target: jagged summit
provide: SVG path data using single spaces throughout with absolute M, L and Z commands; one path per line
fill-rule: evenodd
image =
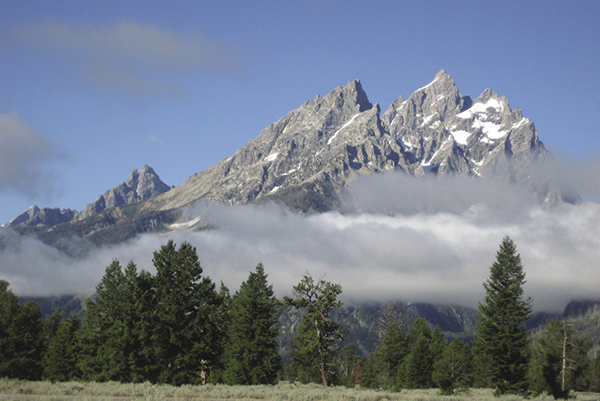
M 546 154 L 533 123 L 524 117 L 519 109 L 511 110 L 507 99 L 487 89 L 475 100 L 461 94 L 452 77 L 441 69 L 430 83 L 418 89 L 406 100 L 400 95 L 380 117 L 380 107 L 372 105 L 358 80 L 336 88 L 324 97 L 319 96 L 306 102 L 263 130 L 258 137 L 218 164 L 195 175 L 178 187 L 145 203 L 144 208 L 164 210 L 192 205 L 205 199 L 224 204 L 234 204 L 276 199 L 300 210 L 326 210 L 339 207 L 340 194 L 359 176 L 394 170 L 418 176 L 426 174 L 459 174 L 506 180 L 527 186 L 525 168 Z M 534 188 L 543 199 L 543 189 Z
M 48 208 L 44 208 L 40 209 L 37 205 L 33 205 L 24 212 L 6 224 L 5 227 L 15 227 L 19 225 L 23 225 L 34 226 L 41 225 L 50 227 L 62 223 L 69 222 L 78 216 L 78 212 L 70 209 Z

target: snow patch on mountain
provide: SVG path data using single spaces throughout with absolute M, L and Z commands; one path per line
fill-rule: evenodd
M 340 132 L 354 122 L 354 120 L 359 116 L 359 112 L 358 114 L 356 114 L 347 122 L 339 129 L 335 132 L 333 136 L 328 140 L 327 144 L 330 145 L 332 142 Z
M 467 145 L 467 141 L 471 133 L 463 130 L 458 130 L 456 131 L 451 131 L 450 133 L 453 137 L 456 143 L 457 143 L 461 145 Z
M 429 87 L 439 80 L 439 77 L 436 77 L 433 81 L 423 87 L 420 88 L 415 91 L 418 92 L 428 88 Z
M 485 114 L 489 108 L 491 108 L 499 112 L 504 112 L 504 106 L 496 99 L 489 99 L 484 103 L 477 103 L 473 104 L 470 108 L 456 115 L 456 117 L 464 119 L 468 119 L 474 115 L 482 113 Z
M 266 163 L 267 162 L 271 162 L 275 160 L 278 156 L 278 153 L 273 153 L 271 154 L 265 158 Z

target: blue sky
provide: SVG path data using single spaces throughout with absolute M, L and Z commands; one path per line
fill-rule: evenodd
M 508 97 L 511 107 L 518 107 L 537 125 L 542 142 L 555 154 L 577 158 L 597 158 L 600 147 L 600 114 L 598 68 L 600 61 L 600 2 L 596 1 L 321 1 L 79 1 L 0 1 L 0 21 L 0 224 L 9 221 L 31 205 L 78 209 L 126 179 L 131 170 L 150 164 L 167 184 L 175 185 L 230 155 L 259 134 L 261 130 L 307 100 L 359 78 L 371 102 L 380 104 L 384 111 L 399 94 L 405 97 L 431 81 L 440 68 L 452 75 L 462 94 L 476 97 L 488 87 Z

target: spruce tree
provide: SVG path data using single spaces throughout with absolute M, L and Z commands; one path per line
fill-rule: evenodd
M 527 389 L 527 382 L 526 375 L 530 355 L 529 350 L 529 336 L 524 324 L 531 316 L 531 299 L 523 299 L 523 286 L 525 282 L 525 277 L 520 256 L 517 252 L 515 243 L 508 237 L 504 237 L 496 256 L 496 260 L 490 268 L 490 278 L 483 284 L 486 291 L 485 301 L 479 304 L 478 318 L 476 329 L 478 337 L 477 346 L 482 354 L 483 358 L 487 357 L 490 363 L 491 383 L 498 395 L 509 393 L 524 393 Z
M 190 383 L 194 384 L 205 383 L 211 370 L 218 366 L 222 353 L 220 340 L 224 334 L 224 328 L 220 325 L 221 319 L 220 305 L 222 301 L 215 289 L 215 285 L 209 278 L 202 275 L 203 271 L 199 261 L 195 247 L 185 241 L 177 250 L 175 243 L 171 240 L 158 251 L 154 253 L 153 263 L 157 270 L 155 278 L 156 314 L 156 330 L 153 337 L 153 342 L 158 360 L 158 382 L 178 385 Z
M 276 311 L 279 304 L 274 297 L 273 287 L 267 283 L 267 276 L 263 266 L 260 262 L 256 268 L 242 284 L 231 300 L 229 314 L 231 320 L 228 332 L 228 343 L 225 350 L 226 358 L 225 381 L 229 384 L 242 384 L 246 385 L 261 384 L 274 384 L 277 380 L 277 374 L 281 367 L 281 359 L 277 351 L 277 345 L 276 338 L 278 334 Z
M 147 273 L 139 274 L 135 265 L 131 261 L 124 270 L 118 260 L 114 260 L 106 269 L 103 278 L 96 288 L 96 294 L 87 300 L 85 322 L 79 334 L 79 343 L 81 350 L 78 366 L 84 380 L 101 381 L 112 380 L 126 382 L 153 380 L 146 371 L 152 366 L 147 355 L 151 333 L 140 331 L 152 324 L 148 320 L 153 306 L 146 303 L 153 298 L 148 296 L 149 278 Z
M 284 304 L 303 309 L 305 313 L 297 329 L 292 346 L 292 358 L 298 366 L 320 372 L 322 382 L 324 386 L 329 386 L 331 377 L 331 364 L 341 342 L 345 337 L 345 332 L 338 323 L 331 320 L 330 312 L 342 306 L 342 302 L 336 299 L 342 291 L 341 285 L 328 282 L 321 278 L 316 282 L 308 272 L 297 286 L 293 287 L 294 298 L 284 296 Z
M 77 370 L 76 365 L 79 350 L 77 338 L 77 334 L 80 328 L 81 321 L 76 315 L 72 314 L 65 320 L 60 323 L 54 336 L 52 336 L 43 358 L 43 363 L 44 367 L 42 379 L 52 381 L 52 382 L 73 380 L 79 378 L 79 374 Z
M 377 347 L 369 356 L 368 362 L 364 368 L 364 380 L 361 380 L 361 386 L 372 388 L 377 388 L 382 387 L 389 391 L 397 391 L 401 390 L 403 383 L 403 373 L 401 368 L 402 364 L 410 349 L 408 335 L 404 329 L 404 324 L 401 313 L 397 311 L 393 303 L 389 302 L 382 309 L 378 324 L 378 332 L 379 338 Z
M 453 395 L 461 391 L 465 390 L 472 385 L 472 376 L 471 371 L 472 357 L 470 349 L 464 343 L 457 339 L 455 339 L 446 346 L 438 360 L 434 362 L 433 381 L 440 389 L 440 393 L 444 395 Z
M 434 358 L 432 351 L 432 333 L 426 321 L 422 317 L 414 321 L 409 330 L 410 351 L 403 363 L 403 381 L 404 387 L 411 389 L 424 388 L 428 388 L 432 386 L 432 378 Z
M 23 305 L 19 305 L 17 296 L 9 290 L 9 282 L 0 279 L 0 377 L 16 378 L 27 380 L 40 380 L 42 372 L 42 365 L 41 361 L 44 345 L 43 323 L 38 305 L 34 302 L 27 302 Z
M 403 385 L 403 373 L 401 369 L 402 364 L 409 352 L 410 344 L 409 346 L 408 335 L 404 330 L 400 322 L 392 322 L 388 327 L 376 351 L 376 358 L 378 357 L 382 363 L 385 370 L 383 373 L 384 377 L 383 384 L 386 389 L 394 391 L 399 391 Z

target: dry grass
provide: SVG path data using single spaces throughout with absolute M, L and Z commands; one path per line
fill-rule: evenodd
M 240 400 L 276 400 L 305 401 L 336 400 L 371 401 L 395 400 L 414 401 L 487 401 L 521 401 L 525 398 L 514 396 L 495 397 L 490 389 L 474 389 L 465 394 L 454 396 L 441 396 L 436 389 L 422 390 L 404 390 L 398 393 L 390 393 L 382 391 L 336 387 L 327 388 L 313 384 L 303 385 L 291 383 L 283 383 L 273 386 L 229 386 L 221 385 L 185 386 L 153 385 L 149 383 L 125 384 L 115 382 L 95 383 L 65 382 L 67 383 L 33 382 L 5 379 L 0 379 L 0 400 L 21 399 L 18 395 L 30 395 L 28 399 L 39 400 L 112 400 L 116 397 L 127 397 L 133 400 L 171 400 L 176 399 L 191 400 L 195 399 Z M 576 401 L 591 401 L 600 399 L 600 394 L 581 393 L 576 395 Z M 549 396 L 540 396 L 532 400 L 545 401 L 554 400 Z

